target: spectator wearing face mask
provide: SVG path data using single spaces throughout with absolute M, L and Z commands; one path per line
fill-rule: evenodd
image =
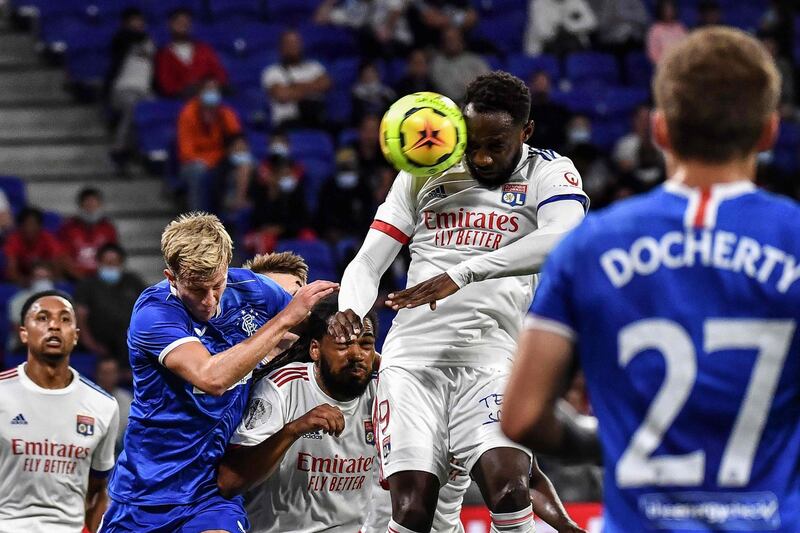
M 302 185 L 305 172 L 303 166 L 290 158 L 288 141 L 284 135 L 278 134 L 273 136 L 267 158 L 258 167 L 249 191 L 249 198 L 253 208 L 251 222 L 252 230 L 245 238 L 245 245 L 252 253 L 268 253 L 273 251 L 278 239 L 305 236 L 308 231 L 308 210 Z
M 98 249 L 105 244 L 118 242 L 118 236 L 115 226 L 104 213 L 102 192 L 97 189 L 89 187 L 81 190 L 77 196 L 78 214 L 68 219 L 59 231 L 59 240 L 65 246 L 67 254 L 70 260 L 70 276 L 79 279 L 94 274 L 97 268 L 96 258 Z
M 53 268 L 47 263 L 43 262 L 33 264 L 29 285 L 16 293 L 8 302 L 8 316 L 12 326 L 11 331 L 16 332 L 21 323 L 19 322 L 21 311 L 25 302 L 34 294 L 55 288 Z M 25 345 L 22 345 L 18 335 L 13 334 L 8 336 L 6 349 L 10 353 L 21 351 Z
M 136 275 L 125 270 L 126 252 L 118 245 L 111 242 L 100 247 L 97 253 L 98 268 L 96 274 L 80 282 L 76 288 L 75 295 L 77 324 L 81 331 L 80 342 L 86 349 L 102 357 L 114 357 L 122 367 L 128 368 L 127 331 L 134 303 L 145 287 L 144 282 Z
M 315 224 L 318 233 L 327 240 L 334 242 L 346 237 L 360 237 L 366 233 L 372 220 L 375 210 L 375 204 L 373 200 L 373 193 L 367 182 L 359 171 L 358 161 L 356 153 L 352 148 L 341 148 L 336 155 L 336 173 L 324 183 L 319 196 L 325 199 L 325 203 L 318 209 Z
M 665 177 L 664 161 L 661 153 L 654 143 L 650 131 L 650 108 L 644 104 L 635 109 L 632 119 L 632 131 L 623 137 L 616 143 L 613 153 L 613 160 L 621 174 L 623 187 L 629 188 L 631 193 L 639 193 L 647 191 L 664 181 Z
M 244 136 L 240 135 L 230 139 L 228 151 L 228 160 L 231 170 L 228 177 L 232 183 L 226 188 L 226 204 L 234 211 L 240 210 L 249 207 L 248 192 L 251 181 L 251 177 L 254 171 L 254 160 L 247 141 Z
M 177 9 L 169 15 L 170 42 L 158 51 L 156 58 L 156 78 L 158 89 L 163 96 L 172 97 L 185 97 L 193 95 L 203 80 L 212 79 L 220 86 L 227 85 L 227 74 L 218 56 L 211 46 L 196 40 L 192 35 L 192 13 L 185 9 Z
M 242 130 L 239 119 L 232 108 L 222 103 L 219 85 L 214 79 L 207 79 L 202 85 L 199 94 L 188 102 L 181 111 L 178 120 L 177 142 L 181 176 L 188 189 L 187 204 L 188 210 L 199 210 L 216 213 L 220 207 L 219 202 L 227 175 L 231 168 L 226 155 L 231 139 L 241 136 Z
M 603 153 L 592 143 L 592 125 L 589 117 L 582 115 L 576 115 L 569 122 L 567 126 L 567 142 L 563 154 L 571 159 L 582 177 L 584 190 L 590 197 L 593 207 L 600 207 L 608 204 L 613 198 L 616 185 L 616 180 L 612 173 Z
M 382 115 L 395 99 L 396 94 L 393 90 L 382 82 L 376 63 L 367 62 L 361 65 L 358 78 L 352 89 L 353 109 L 353 124 L 359 123 L 362 117 L 369 114 L 376 115 Z

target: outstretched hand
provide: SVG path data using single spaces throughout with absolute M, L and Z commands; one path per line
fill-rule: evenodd
M 443 273 L 436 276 L 414 286 L 400 291 L 389 294 L 385 304 L 394 310 L 398 310 L 402 308 L 412 308 L 426 304 L 430 305 L 431 310 L 435 310 L 437 301 L 445 298 L 453 294 L 459 290 L 458 286 L 447 273 Z

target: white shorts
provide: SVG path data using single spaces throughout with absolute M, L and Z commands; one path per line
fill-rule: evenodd
M 529 450 L 510 441 L 501 431 L 499 422 L 503 395 L 509 373 L 508 369 L 491 367 L 391 367 L 380 370 L 374 416 L 382 478 L 386 479 L 394 473 L 412 470 L 425 471 L 437 476 L 442 487 L 448 482 L 451 460 L 470 473 L 483 453 L 494 448 L 509 447 L 522 450 L 529 454 Z

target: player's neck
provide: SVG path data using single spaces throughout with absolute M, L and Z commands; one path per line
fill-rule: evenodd
M 756 171 L 756 157 L 751 157 L 722 164 L 714 164 L 697 161 L 673 161 L 672 168 L 668 168 L 670 180 L 692 188 L 709 188 L 716 184 L 730 183 L 742 181 L 753 181 Z
M 69 359 L 65 357 L 55 361 L 45 361 L 29 353 L 27 363 L 24 368 L 24 372 L 31 381 L 38 386 L 45 389 L 62 389 L 67 387 L 72 381 L 73 375 L 69 368 Z

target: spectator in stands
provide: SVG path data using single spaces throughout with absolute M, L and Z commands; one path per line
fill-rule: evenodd
M 233 181 L 233 187 L 226 187 L 226 205 L 235 210 L 243 209 L 249 206 L 248 193 L 252 175 L 254 171 L 254 160 L 247 141 L 242 134 L 231 139 L 228 150 L 229 154 L 229 162 L 231 169 L 230 177 Z
M 617 183 L 616 179 L 611 171 L 604 155 L 592 142 L 592 125 L 589 117 L 582 115 L 576 115 L 569 122 L 567 126 L 567 142 L 563 154 L 571 159 L 582 177 L 584 190 L 590 196 L 593 207 L 603 207 L 613 200 Z
M 273 125 L 282 128 L 321 127 L 325 122 L 325 114 L 324 97 L 331 87 L 331 80 L 322 64 L 317 61 L 304 58 L 302 37 L 297 31 L 287 30 L 281 36 L 279 48 L 280 58 L 279 62 L 267 67 L 262 74 L 262 86 L 267 93 L 271 101 Z
M 361 51 L 367 57 L 394 57 L 404 54 L 413 45 L 413 37 L 410 30 L 406 14 L 407 5 L 405 0 L 323 0 L 314 15 L 314 23 L 324 25 L 329 24 L 352 29 L 358 31 Z
M 677 8 L 673 0 L 659 0 L 656 5 L 656 21 L 651 26 L 648 32 L 647 39 L 647 54 L 651 61 L 654 65 L 658 64 L 661 59 L 667 51 L 682 40 L 687 36 L 687 29 L 678 18 Z
M 795 73 L 791 62 L 785 57 L 778 55 L 778 42 L 774 35 L 769 33 L 761 33 L 760 36 L 761 41 L 773 58 L 781 75 L 781 86 L 780 111 L 783 118 L 788 119 L 792 119 L 795 115 L 796 111 L 795 102 Z
M 128 368 L 127 331 L 134 303 L 145 287 L 144 282 L 136 275 L 125 270 L 126 252 L 117 244 L 109 243 L 102 246 L 97 253 L 98 270 L 96 274 L 81 281 L 76 287 L 75 294 L 77 324 L 81 331 L 80 342 L 85 348 L 99 356 L 115 358 L 123 368 Z
M 187 205 L 190 210 L 200 210 L 216 213 L 220 205 L 219 200 L 228 173 L 231 167 L 226 157 L 228 145 L 233 138 L 241 135 L 242 130 L 238 117 L 232 108 L 222 103 L 219 85 L 216 80 L 209 78 L 203 82 L 200 93 L 189 101 L 181 111 L 178 120 L 177 142 L 181 176 L 188 186 L 188 196 Z
M 355 150 L 358 160 L 358 166 L 361 178 L 373 191 L 375 198 L 375 205 L 381 204 L 397 172 L 388 164 L 381 151 L 379 141 L 379 131 L 380 117 L 375 115 L 365 115 L 358 126 L 358 136 L 356 140 L 350 147 Z
M 796 2 L 789 0 L 769 0 L 769 6 L 760 19 L 758 25 L 759 32 L 772 35 L 777 42 L 778 55 L 791 60 L 793 56 L 794 50 L 795 14 L 797 10 Z
M 382 82 L 376 63 L 370 62 L 365 62 L 360 66 L 358 78 L 352 88 L 353 108 L 353 123 L 357 124 L 363 116 L 368 114 L 377 115 L 382 115 L 395 99 L 395 92 Z
M 192 15 L 190 10 L 180 8 L 172 12 L 169 16 L 170 43 L 158 51 L 156 58 L 156 77 L 158 88 L 161 94 L 168 97 L 188 97 L 194 95 L 204 80 L 213 78 L 220 87 L 227 85 L 227 74 L 218 56 L 211 46 L 196 40 L 192 36 Z
M 716 0 L 701 0 L 697 7 L 698 13 L 698 19 L 696 28 L 700 28 L 722 24 L 722 11 L 718 1 Z
M 597 26 L 596 31 L 597 41 L 601 49 L 615 55 L 621 63 L 628 52 L 642 49 L 644 41 L 650 22 L 650 17 L 642 0 L 592 0 L 591 6 L 597 17 Z
M 98 249 L 106 243 L 117 243 L 118 239 L 116 228 L 109 218 L 105 214 L 103 208 L 103 197 L 100 190 L 90 187 L 80 190 L 77 198 L 78 214 L 68 219 L 62 226 L 59 232 L 59 239 L 65 248 L 70 261 L 70 275 L 75 278 L 81 278 L 94 274 L 97 268 L 96 258 Z
M 305 172 L 302 166 L 291 159 L 287 138 L 282 134 L 273 135 L 268 158 L 259 165 L 250 188 L 250 201 L 253 206 L 252 224 L 253 230 L 246 238 L 246 248 L 255 253 L 267 253 L 272 251 L 280 238 L 292 238 L 304 235 L 309 225 L 309 215 L 302 184 L 305 177 Z
M 32 267 L 29 285 L 21 289 L 9 300 L 7 313 L 12 326 L 12 333 L 17 331 L 17 329 L 20 325 L 20 316 L 23 307 L 28 298 L 37 293 L 55 288 L 55 282 L 54 273 L 50 264 L 42 262 L 43 263 L 35 263 Z M 17 352 L 23 350 L 24 346 L 21 342 L 18 335 L 12 334 L 8 336 L 6 347 L 9 353 Z
M 525 32 L 523 48 L 528 55 L 537 55 L 545 52 L 560 55 L 564 55 L 575 51 L 587 49 L 590 45 L 590 35 L 597 26 L 597 19 L 589 4 L 584 0 L 530 0 L 528 15 L 528 23 Z
M 318 234 L 330 242 L 336 242 L 346 237 L 362 237 L 368 230 L 375 211 L 375 207 L 372 190 L 366 181 L 362 177 L 359 171 L 357 153 L 351 148 L 344 147 L 338 150 L 336 154 L 336 173 L 324 183 L 319 196 L 325 199 L 325 204 L 318 209 L 315 224 Z
M 6 277 L 11 282 L 23 286 L 27 286 L 31 280 L 33 266 L 38 263 L 47 263 L 52 270 L 55 278 L 60 278 L 66 264 L 66 260 L 63 248 L 54 235 L 43 227 L 43 214 L 41 210 L 31 207 L 26 207 L 20 211 L 17 217 L 17 228 L 8 237 L 4 246 L 7 264 Z
M 633 131 L 618 140 L 613 152 L 613 160 L 619 170 L 621 179 L 621 186 L 628 189 L 631 194 L 647 191 L 663 181 L 665 177 L 664 160 L 660 151 L 653 142 L 650 129 L 650 108 L 646 105 L 639 105 L 634 112 L 632 120 Z
M 102 358 L 98 360 L 96 367 L 96 383 L 105 391 L 116 399 L 119 407 L 119 424 L 115 449 L 115 455 L 119 455 L 124 446 L 124 441 L 125 431 L 127 427 L 130 409 L 132 403 L 133 397 L 130 391 L 120 386 L 121 377 L 120 366 L 118 360 L 113 358 Z
M 429 91 L 434 91 L 433 84 L 429 75 L 429 65 L 427 53 L 423 49 L 415 48 L 409 54 L 407 60 L 407 66 L 405 74 L 395 85 L 395 91 L 398 96 L 402 96 L 416 92 Z
M 108 105 L 117 114 L 116 125 L 111 150 L 111 157 L 121 172 L 125 173 L 125 166 L 129 157 L 135 148 L 133 136 L 133 118 L 134 110 L 138 102 L 152 95 L 153 77 L 153 62 L 156 48 L 154 42 L 148 34 L 144 14 L 139 8 L 130 7 L 123 10 L 121 17 L 121 26 L 113 38 L 111 46 L 111 62 L 106 81 L 106 86 L 108 93 Z
M 449 26 L 443 31 L 439 50 L 434 54 L 431 64 L 430 73 L 431 79 L 436 90 L 459 103 L 463 98 L 468 84 L 478 76 L 491 71 L 485 60 L 478 55 L 466 50 L 462 33 L 460 29 L 454 26 Z
M 468 32 L 479 22 L 479 16 L 469 0 L 418 0 L 410 3 L 409 16 L 415 45 L 422 48 L 438 45 L 438 36 L 452 26 L 460 29 L 464 35 Z
M 2 189 L 0 189 L 0 243 L 13 228 L 14 226 L 14 217 L 12 207 L 9 201 L 8 197 Z
M 531 108 L 530 117 L 534 122 L 534 131 L 527 143 L 535 147 L 553 149 L 558 152 L 562 150 L 566 141 L 566 127 L 571 115 L 566 107 L 553 101 L 551 97 L 551 81 L 549 73 L 543 70 L 532 73 L 529 84 L 531 95 Z

